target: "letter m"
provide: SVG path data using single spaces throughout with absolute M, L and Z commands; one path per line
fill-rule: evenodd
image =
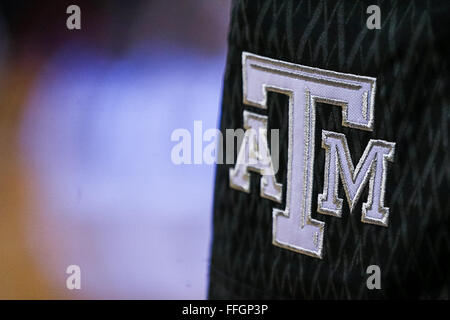
M 389 208 L 384 207 L 384 199 L 387 171 L 387 161 L 393 161 L 395 149 L 395 143 L 388 142 L 381 140 L 370 140 L 366 148 L 355 169 L 353 165 L 345 135 L 343 134 L 322 130 L 322 147 L 326 150 L 326 154 L 324 176 L 324 186 L 323 193 L 318 195 L 318 212 L 334 216 L 341 217 L 342 213 L 342 204 L 343 200 L 338 196 L 338 184 L 340 175 L 349 206 L 351 212 L 354 208 L 355 204 L 361 195 L 365 185 L 369 183 L 369 193 L 367 202 L 363 203 L 361 220 L 362 222 L 386 226 L 388 225 Z

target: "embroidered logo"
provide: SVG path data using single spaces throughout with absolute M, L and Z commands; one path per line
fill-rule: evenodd
M 273 244 L 288 249 L 317 258 L 322 258 L 324 227 L 324 222 L 311 218 L 311 212 L 313 179 L 315 116 L 317 101 L 342 107 L 342 125 L 356 129 L 372 131 L 374 123 L 374 105 L 376 86 L 375 78 L 342 73 L 299 65 L 276 60 L 244 52 L 242 56 L 243 74 L 243 94 L 244 104 L 267 110 L 267 91 L 283 93 L 289 97 L 288 114 L 288 152 L 286 198 L 286 205 L 284 210 L 273 208 Z M 318 213 L 341 217 L 343 200 L 338 195 L 338 185 L 341 180 L 351 212 L 367 184 L 369 189 L 367 201 L 362 204 L 361 222 L 388 227 L 389 208 L 384 206 L 384 199 L 388 161 L 393 161 L 395 143 L 370 139 L 355 169 L 350 153 L 345 134 L 322 130 L 322 147 L 325 151 L 324 185 L 323 192 L 318 195 Z M 244 110 L 244 126 L 247 131 L 239 150 L 237 163 L 230 171 L 230 187 L 245 192 L 250 192 L 250 170 L 259 173 L 261 177 L 260 184 L 261 196 L 281 203 L 282 186 L 276 179 L 268 153 L 267 136 L 263 134 L 258 137 L 250 132 L 263 129 L 263 133 L 267 132 L 267 116 Z M 252 159 L 251 163 L 239 159 Z

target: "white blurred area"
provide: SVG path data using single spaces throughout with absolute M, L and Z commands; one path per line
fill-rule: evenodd
M 20 158 L 27 179 L 26 210 L 23 224 L 26 246 L 39 272 L 48 282 L 52 295 L 61 298 L 114 299 L 203 299 L 207 298 L 209 252 L 210 248 L 214 181 L 214 165 L 174 165 L 171 160 L 171 150 L 176 143 L 170 139 L 173 130 L 184 127 L 193 133 L 194 120 L 202 120 L 204 129 L 217 128 L 225 62 L 226 36 L 229 8 L 228 1 L 193 1 L 190 11 L 203 10 L 203 15 L 215 23 L 207 30 L 200 18 L 196 24 L 188 14 L 177 14 L 169 19 L 171 10 L 161 1 L 153 1 L 139 7 L 140 16 L 134 16 L 133 25 L 124 37 L 129 41 L 117 55 L 106 55 L 103 48 L 81 41 L 66 41 L 46 59 L 32 83 L 21 114 L 18 138 Z M 70 291 L 65 288 L 67 266 L 76 264 L 81 268 L 81 290 Z M 150 10 L 155 17 L 167 18 L 165 22 L 159 22 L 157 32 L 146 24 Z M 209 33 L 202 39 L 194 40 L 196 33 Z M 191 30 L 177 30 L 186 24 Z

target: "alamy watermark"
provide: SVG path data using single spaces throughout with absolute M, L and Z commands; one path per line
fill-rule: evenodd
M 377 265 L 369 265 L 366 270 L 366 272 L 369 276 L 366 281 L 367 288 L 370 290 L 379 289 L 377 290 L 381 289 L 381 270 L 379 266 Z
M 204 130 L 202 121 L 194 121 L 192 131 L 185 128 L 179 128 L 174 130 L 171 135 L 171 141 L 175 143 L 171 151 L 171 160 L 175 165 L 206 164 L 228 164 L 252 166 L 268 166 L 272 165 L 275 173 L 278 171 L 279 163 L 279 129 L 270 129 L 270 149 L 269 147 L 268 130 L 263 126 L 254 126 L 243 129 L 225 129 L 225 137 L 221 130 L 211 128 Z
M 70 275 L 66 278 L 66 288 L 70 290 L 75 290 L 73 289 L 80 290 L 81 288 L 81 268 L 77 265 L 69 265 L 66 270 L 66 274 Z
M 67 17 L 66 23 L 66 27 L 70 30 L 80 30 L 81 28 L 81 10 L 79 6 L 77 5 L 71 5 L 67 7 L 66 12 L 67 14 L 71 14 Z
M 377 29 L 377 30 L 381 29 L 381 11 L 379 6 L 377 5 L 371 5 L 367 7 L 366 12 L 369 16 L 366 21 L 366 25 L 369 30 Z

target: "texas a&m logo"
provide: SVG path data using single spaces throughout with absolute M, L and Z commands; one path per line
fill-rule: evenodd
M 376 78 L 334 72 L 280 61 L 244 52 L 242 56 L 243 72 L 243 96 L 245 104 L 263 109 L 267 108 L 267 92 L 271 91 L 286 94 L 289 98 L 287 185 L 286 190 L 286 206 L 284 210 L 273 208 L 273 244 L 288 249 L 318 258 L 322 257 L 324 222 L 311 218 L 311 211 L 313 179 L 315 116 L 317 101 L 342 107 L 342 125 L 356 129 L 372 131 L 374 123 L 374 105 L 376 86 Z M 384 206 L 384 199 L 388 162 L 393 160 L 396 143 L 371 139 L 355 168 L 351 158 L 345 134 L 322 130 L 322 147 L 326 154 L 323 192 L 318 195 L 318 213 L 341 217 L 343 200 L 338 195 L 338 186 L 340 181 L 343 186 L 350 209 L 353 210 L 365 186 L 369 188 L 367 201 L 362 204 L 361 215 L 361 222 L 388 227 L 389 208 Z M 282 198 L 282 186 L 276 179 L 272 164 L 267 156 L 268 148 L 266 135 L 255 135 L 253 129 L 264 129 L 263 133 L 267 131 L 267 116 L 244 110 L 244 126 L 247 130 L 240 148 L 236 165 L 230 169 L 229 176 L 230 187 L 245 192 L 250 192 L 250 170 L 261 174 L 260 186 L 261 196 L 280 203 Z M 253 161 L 238 161 L 245 158 Z

